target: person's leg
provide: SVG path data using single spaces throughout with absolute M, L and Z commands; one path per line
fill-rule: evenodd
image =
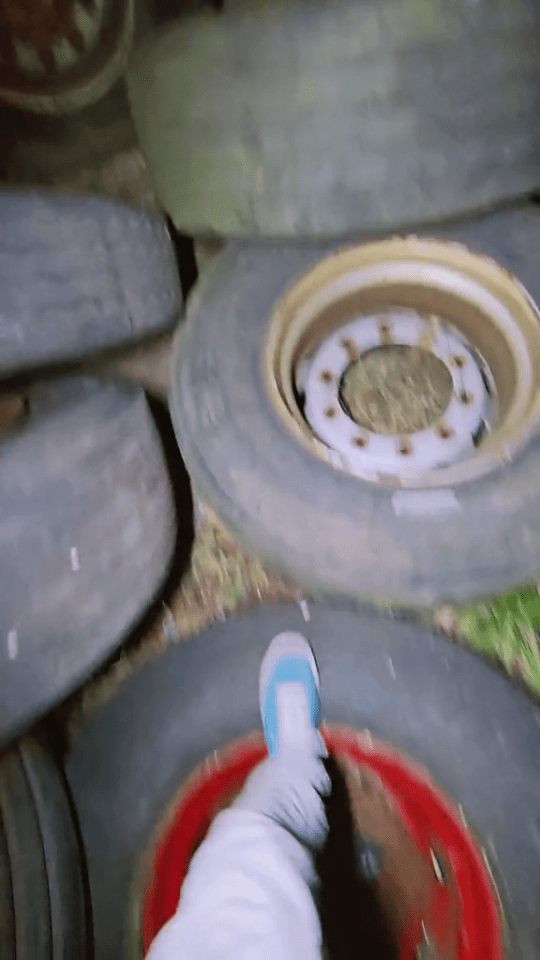
M 323 760 L 327 753 L 318 729 L 320 710 L 318 673 L 310 646 L 300 634 L 290 633 L 274 638 L 263 661 L 260 676 L 260 704 L 269 758 L 253 771 L 232 807 L 218 815 L 192 862 L 182 890 L 178 911 L 155 939 L 148 960 L 222 960 L 320 960 L 321 930 L 312 892 L 316 883 L 313 856 L 325 841 L 327 826 L 323 797 L 331 788 Z

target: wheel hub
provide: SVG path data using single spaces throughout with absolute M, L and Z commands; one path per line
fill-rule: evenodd
M 464 338 L 434 316 L 427 318 L 405 311 L 393 311 L 384 314 L 359 318 L 337 330 L 322 343 L 305 373 L 305 417 L 321 441 L 340 454 L 347 471 L 362 476 L 370 472 L 410 476 L 458 461 L 468 452 L 473 452 L 487 415 L 490 397 L 477 360 Z M 443 363 L 452 380 L 452 391 L 449 404 L 434 424 L 413 432 L 378 433 L 360 426 L 344 402 L 342 386 L 349 367 L 371 351 L 392 344 L 406 346 L 429 352 Z

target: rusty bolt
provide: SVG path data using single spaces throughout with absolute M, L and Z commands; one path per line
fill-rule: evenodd
M 345 337 L 341 339 L 340 343 L 343 348 L 346 352 L 351 363 L 358 359 L 359 355 L 359 351 L 357 345 L 349 338 Z

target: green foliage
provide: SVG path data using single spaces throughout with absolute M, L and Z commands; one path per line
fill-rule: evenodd
M 459 631 L 472 647 L 484 653 L 499 658 L 511 674 L 521 676 L 536 694 L 540 697 L 540 596 L 537 587 L 528 587 L 497 596 L 481 606 L 462 608 L 456 612 L 456 623 Z

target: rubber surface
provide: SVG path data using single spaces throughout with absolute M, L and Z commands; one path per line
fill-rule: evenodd
M 88 866 L 94 918 L 95 960 L 132 960 L 140 956 L 141 918 L 145 865 L 154 848 L 154 832 L 185 777 L 212 751 L 261 726 L 258 702 L 258 673 L 263 654 L 273 636 L 283 630 L 301 630 L 312 643 L 320 671 L 323 721 L 371 730 L 425 766 L 450 797 L 463 804 L 464 814 L 484 846 L 499 887 L 508 927 L 508 960 L 537 960 L 540 948 L 538 905 L 540 901 L 540 707 L 468 651 L 431 634 L 392 620 L 365 616 L 321 604 L 310 604 L 307 624 L 297 606 L 262 608 L 242 619 L 218 623 L 186 645 L 169 649 L 161 659 L 145 666 L 126 682 L 115 698 L 86 716 L 66 758 L 66 769 L 78 813 Z
M 64 782 L 42 733 L 22 740 L 0 757 L 0 894 L 3 917 L 9 918 L 9 924 L 0 928 L 1 960 L 70 960 L 87 957 L 88 927 L 80 846 Z
M 174 252 L 165 222 L 161 217 L 135 210 L 118 203 L 96 198 L 70 198 L 12 191 L 0 191 L 0 288 L 2 304 L 0 320 L 0 373 L 6 375 L 31 367 L 77 359 L 104 349 L 130 344 L 174 325 L 181 310 L 182 300 Z
M 3 588 L 0 609 L 0 744 L 5 742 L 71 692 L 118 645 L 150 605 L 165 578 L 175 542 L 175 511 L 160 439 L 142 390 L 101 383 L 91 379 L 75 378 L 35 387 L 29 396 L 30 414 L 17 433 L 0 441 L 0 582 Z
M 435 490 L 426 495 L 424 511 L 415 492 L 400 491 L 399 510 L 392 491 L 352 477 L 317 460 L 288 433 L 270 403 L 263 381 L 261 357 L 266 328 L 275 302 L 292 280 L 333 248 L 286 245 L 261 247 L 232 245 L 207 270 L 189 304 L 186 323 L 180 329 L 176 344 L 170 406 L 180 448 L 199 496 L 211 504 L 239 540 L 271 564 L 289 573 L 313 592 L 420 606 L 495 592 L 534 579 L 540 571 L 540 442 L 531 443 L 519 457 L 490 476 L 454 488 L 457 510 L 437 503 Z M 437 231 L 437 235 L 459 240 L 499 260 L 519 277 L 540 304 L 540 208 L 533 206 L 496 214 Z
M 79 194 L 85 189 L 91 194 L 104 194 L 122 198 L 136 206 L 140 204 L 140 194 L 132 196 L 129 183 L 126 191 L 123 183 L 119 184 L 111 158 L 136 148 L 137 140 L 133 123 L 130 116 L 128 100 L 124 82 L 119 80 L 101 100 L 69 115 L 42 115 L 22 111 L 0 102 L 0 122 L 3 132 L 3 152 L 0 158 L 0 172 L 6 185 L 18 185 L 33 189 L 39 184 L 41 189 L 58 189 L 65 195 L 67 185 L 70 191 Z
M 135 123 L 159 199 L 179 229 L 194 235 L 292 237 L 335 236 L 360 231 L 393 227 L 464 213 L 533 191 L 540 183 L 540 134 L 538 129 L 540 14 L 531 0 L 484 0 L 470 4 L 432 0 L 337 0 L 292 0 L 278 5 L 260 0 L 228 0 L 219 14 L 200 3 L 190 3 L 179 20 L 134 53 L 127 81 Z

